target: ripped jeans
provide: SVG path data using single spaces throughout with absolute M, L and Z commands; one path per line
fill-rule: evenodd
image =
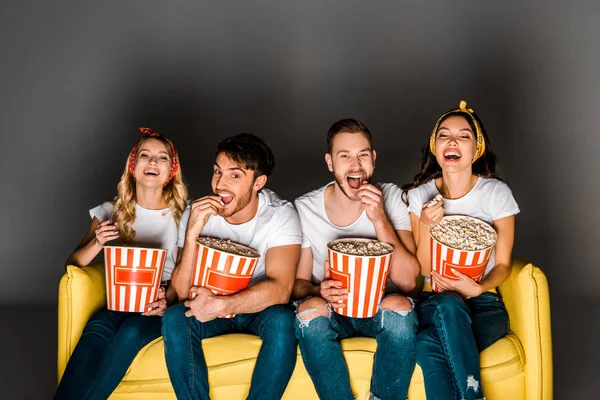
M 301 321 L 297 315 L 296 326 L 296 334 L 305 366 L 311 378 L 320 399 L 325 400 L 333 399 L 338 400 L 355 399 L 351 389 L 348 369 L 342 351 L 340 340 L 351 337 L 367 337 L 376 338 L 377 348 L 374 358 L 370 391 L 373 399 L 406 399 L 411 378 L 415 367 L 416 347 L 417 318 L 414 310 L 404 311 L 379 310 L 373 318 L 354 318 L 339 315 L 329 309 L 330 315 Z
M 417 309 L 420 323 L 420 328 L 417 338 L 417 361 L 423 371 L 427 400 L 467 400 L 484 399 L 481 385 L 479 353 L 509 332 L 508 314 L 499 295 L 487 292 L 475 297 L 464 300 L 459 294 L 452 292 L 435 293 L 422 292 Z

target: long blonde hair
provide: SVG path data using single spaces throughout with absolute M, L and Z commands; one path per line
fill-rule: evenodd
M 175 149 L 169 139 L 161 135 L 152 135 L 144 134 L 129 153 L 122 177 L 117 186 L 118 192 L 117 198 L 114 207 L 113 223 L 117 223 L 120 236 L 118 241 L 124 244 L 130 244 L 136 233 L 132 226 L 135 220 L 136 214 L 136 181 L 131 171 L 130 164 L 135 161 L 139 147 L 146 141 L 150 139 L 156 139 L 162 142 L 165 146 L 173 161 L 172 168 L 176 166 L 179 158 Z M 182 176 L 181 168 L 177 165 L 177 169 L 172 179 L 163 187 L 163 198 L 169 210 L 168 212 L 173 212 L 173 219 L 178 226 L 182 215 L 187 205 L 188 191 Z

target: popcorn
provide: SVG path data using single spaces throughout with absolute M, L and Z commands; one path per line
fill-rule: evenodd
M 431 236 L 439 242 L 453 249 L 469 251 L 483 250 L 492 246 L 496 243 L 497 235 L 495 231 L 492 227 L 485 223 L 469 217 L 462 217 L 460 218 L 445 218 L 437 224 L 431 227 L 430 232 Z
M 331 246 L 331 249 L 338 252 L 350 255 L 365 256 L 376 256 L 385 255 L 393 252 L 393 248 L 385 243 L 375 240 L 367 240 L 355 241 L 349 240 L 347 241 L 341 241 Z
M 236 255 L 248 257 L 259 257 L 259 255 L 254 249 L 234 243 L 229 240 L 225 240 L 221 239 L 206 237 L 198 237 L 197 242 L 207 247 L 217 250 Z
M 426 203 L 425 202 L 425 207 L 428 208 L 433 206 L 439 202 L 443 200 L 443 198 L 441 194 L 437 194 L 433 199 Z

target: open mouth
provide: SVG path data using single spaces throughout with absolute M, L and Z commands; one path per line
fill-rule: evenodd
M 150 170 L 146 170 L 142 173 L 147 176 L 158 176 L 159 174 L 159 172 L 158 171 L 149 169 Z
M 231 203 L 233 199 L 233 195 L 229 193 L 221 193 L 217 194 L 219 195 L 224 206 L 226 206 Z
M 365 175 L 359 174 L 361 175 L 358 174 L 354 175 L 348 175 L 346 179 L 350 188 L 354 190 L 357 190 L 366 180 Z
M 444 158 L 448 161 L 458 161 L 462 156 L 459 152 L 455 151 L 449 151 L 444 153 Z

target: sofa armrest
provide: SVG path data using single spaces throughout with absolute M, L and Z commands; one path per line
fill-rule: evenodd
M 550 317 L 550 304 L 548 282 L 543 272 L 537 266 L 515 257 L 513 261 L 511 276 L 499 288 L 509 315 L 511 331 L 515 333 L 519 339 L 525 352 L 525 363 L 526 399 L 551 400 L 553 396 L 553 381 L 552 348 Z
M 69 265 L 59 284 L 58 307 L 58 350 L 57 365 L 59 383 L 69 359 L 79 339 L 86 324 L 92 315 L 106 305 L 105 271 L 102 263 L 81 268 Z

